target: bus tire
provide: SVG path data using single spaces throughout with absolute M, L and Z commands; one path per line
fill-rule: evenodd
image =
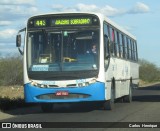
M 41 106 L 41 110 L 46 113 L 48 112 L 52 112 L 53 110 L 53 104 L 51 103 L 42 103 Z
M 129 95 L 124 96 L 124 97 L 123 101 L 129 103 L 133 102 L 132 101 L 132 83 L 130 81 L 129 91 Z
M 110 97 L 111 95 L 110 99 L 104 102 L 104 110 L 113 110 L 114 109 L 114 105 L 115 93 L 115 86 L 113 85 L 116 85 L 112 83 L 111 88 Z

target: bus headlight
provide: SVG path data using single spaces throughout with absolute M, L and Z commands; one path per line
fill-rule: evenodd
M 92 83 L 86 82 L 82 83 L 78 83 L 78 87 L 83 87 L 88 86 Z
M 83 87 L 83 83 L 78 83 L 79 88 L 80 87 Z
M 89 82 L 85 82 L 85 86 L 89 86 Z
M 31 83 L 32 86 L 37 86 L 39 84 L 33 81 Z
M 96 79 L 92 79 L 90 82 L 90 84 L 92 84 L 96 82 Z

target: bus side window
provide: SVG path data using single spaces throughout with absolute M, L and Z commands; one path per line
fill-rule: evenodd
M 115 36 L 116 32 L 115 29 L 112 29 L 112 41 L 114 53 L 115 56 L 117 56 L 117 52 L 115 39 L 116 34 Z
M 127 54 L 127 59 L 129 59 L 129 48 L 128 37 L 126 37 L 126 42 Z
M 127 38 L 124 34 L 124 58 L 126 58 L 127 60 L 128 56 L 127 53 L 128 55 L 127 44 Z
M 135 47 L 135 61 L 138 61 L 138 57 L 137 48 L 137 43 L 138 42 L 134 41 Z
M 109 33 L 108 29 L 109 29 L 107 24 L 104 24 L 104 54 L 105 52 L 104 56 L 106 59 L 109 55 L 109 42 L 108 37 L 109 39 L 109 34 L 107 33 Z
M 123 48 L 122 39 L 123 37 L 121 36 L 123 36 L 120 32 L 119 34 L 119 49 L 120 57 L 123 58 Z
M 137 52 L 136 41 L 133 41 L 133 50 L 134 54 L 133 52 L 134 57 L 133 57 L 135 62 L 136 60 L 137 62 Z
M 120 52 L 121 54 L 120 47 L 120 36 L 118 30 L 117 33 L 117 56 L 120 57 L 121 57 Z
M 122 49 L 123 53 L 122 54 L 123 58 L 125 58 L 125 45 L 124 41 L 125 43 L 124 39 L 124 35 L 122 33 Z
M 115 29 L 115 48 L 116 56 L 119 57 L 119 51 L 118 38 L 118 33 Z
M 136 55 L 135 46 L 135 42 L 133 40 L 133 58 L 134 62 L 136 59 Z
M 134 60 L 134 49 L 133 40 L 131 40 L 131 60 Z
M 114 57 L 115 55 L 115 48 L 114 37 L 115 37 L 114 33 L 114 29 L 111 27 L 109 27 L 110 38 L 111 42 L 111 52 Z
M 129 57 L 130 61 L 132 57 L 131 48 L 131 41 L 129 37 L 128 40 L 128 45 Z

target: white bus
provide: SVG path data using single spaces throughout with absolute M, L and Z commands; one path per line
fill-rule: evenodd
M 26 102 L 41 103 L 42 111 L 50 111 L 55 103 L 94 102 L 103 102 L 104 109 L 112 109 L 114 104 L 115 99 L 120 98 L 127 102 L 132 102 L 132 88 L 138 86 L 139 78 L 139 70 L 136 38 L 128 32 L 101 14 L 93 13 L 59 13 L 57 14 L 46 14 L 34 16 L 28 19 L 27 27 L 19 31 L 17 36 L 16 45 L 23 56 L 24 88 L 25 100 Z M 25 42 L 23 51 L 20 49 L 21 45 L 21 33 L 25 31 Z

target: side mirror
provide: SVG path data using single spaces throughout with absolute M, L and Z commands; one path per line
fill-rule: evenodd
M 26 28 L 22 28 L 24 29 L 19 30 L 18 35 L 16 37 L 16 47 L 18 47 L 18 49 L 21 55 L 23 55 L 23 51 L 20 49 L 21 45 L 21 34 L 20 33 L 25 31 L 26 33 Z
M 16 47 L 18 47 L 18 49 L 21 55 L 23 55 L 23 51 L 20 49 L 21 45 L 21 35 L 20 34 L 16 36 Z
M 16 36 L 16 47 L 20 47 L 21 45 L 21 35 L 20 34 Z

